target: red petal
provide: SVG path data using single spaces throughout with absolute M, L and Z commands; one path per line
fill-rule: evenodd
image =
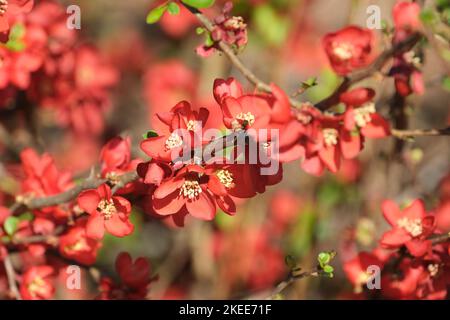
M 403 214 L 396 203 L 390 200 L 385 200 L 382 204 L 381 206 L 384 217 L 391 226 L 396 227 L 397 225 L 397 221 L 401 219 L 403 216 Z
M 335 146 L 331 146 L 333 147 L 327 147 L 323 148 L 319 151 L 319 155 L 320 159 L 324 162 L 325 166 L 332 172 L 335 173 L 338 171 L 340 164 L 340 154 L 339 149 Z
M 340 137 L 340 145 L 342 153 L 344 158 L 348 159 L 352 159 L 358 156 L 362 148 L 362 144 L 361 139 L 359 133 L 354 134 L 351 132 L 344 129 L 343 128 Z
M 396 248 L 401 246 L 412 239 L 410 235 L 403 229 L 399 228 L 395 228 L 391 230 L 384 233 L 380 241 L 380 242 L 383 246 Z
M 431 249 L 432 245 L 431 241 L 427 240 L 421 240 L 416 239 L 409 241 L 405 244 L 408 250 L 411 254 L 412 255 L 416 257 L 420 257 L 424 255 Z
M 114 213 L 110 219 L 104 221 L 104 225 L 106 230 L 111 234 L 118 237 L 123 237 L 128 235 L 132 233 L 134 229 L 134 227 L 128 219 L 121 219 L 119 215 Z
M 384 118 L 377 114 L 372 114 L 371 117 L 372 121 L 362 128 L 361 129 L 361 134 L 369 138 L 382 138 L 386 137 L 390 135 L 390 128 L 389 124 Z
M 403 216 L 408 218 L 409 219 L 422 219 L 426 217 L 426 212 L 424 204 L 422 200 L 418 199 L 412 202 L 408 207 L 404 209 L 403 214 Z
M 322 175 L 324 170 L 324 166 L 321 160 L 317 156 L 304 160 L 301 165 L 304 171 L 315 176 L 320 176 Z
M 86 225 L 86 235 L 91 238 L 98 239 L 102 239 L 104 235 L 104 219 L 102 214 L 98 212 L 94 212 L 89 218 Z
M 198 199 L 192 200 L 187 201 L 186 206 L 189 213 L 194 217 L 200 219 L 209 221 L 214 219 L 216 212 L 216 207 L 214 202 L 212 198 L 207 191 L 203 190 Z
M 90 214 L 91 214 L 97 211 L 96 210 L 101 199 L 100 195 L 98 194 L 97 190 L 86 190 L 81 193 L 78 197 L 78 205 L 86 212 Z

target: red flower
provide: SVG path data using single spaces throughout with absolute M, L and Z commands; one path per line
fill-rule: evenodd
M 97 188 L 98 189 L 87 190 L 81 193 L 78 197 L 78 205 L 90 215 L 86 227 L 86 235 L 95 239 L 103 239 L 105 229 L 111 234 L 118 237 L 123 237 L 133 233 L 134 227 L 129 220 L 129 216 L 131 211 L 131 205 L 125 198 L 118 196 L 112 196 L 110 187 L 104 184 Z
M 103 277 L 100 281 L 99 289 L 101 294 L 96 299 L 109 300 L 113 299 L 117 300 L 126 299 L 145 299 L 147 295 L 148 286 L 152 281 L 156 279 L 155 277 L 151 278 L 150 275 L 151 268 L 149 262 L 145 259 L 140 257 L 133 263 L 131 256 L 127 253 L 123 252 L 117 256 L 115 265 L 117 273 L 119 274 L 121 280 L 121 284 L 116 284 L 110 277 Z
M 173 161 L 180 156 L 185 149 L 189 151 L 203 142 L 199 133 L 206 123 L 209 113 L 207 109 L 201 107 L 198 111 L 193 109 L 191 105 L 186 101 L 182 101 L 172 108 L 170 112 L 158 113 L 157 115 L 160 121 L 170 128 L 167 135 L 151 137 L 141 142 L 141 149 L 154 160 L 168 162 Z
M 71 259 L 80 263 L 84 265 L 92 265 L 96 260 L 98 250 L 101 246 L 101 244 L 98 240 L 87 237 L 86 224 L 86 218 L 78 221 L 76 226 L 70 228 L 68 232 L 62 235 L 59 239 L 59 250 L 62 256 Z
M 323 45 L 332 67 L 338 75 L 345 75 L 357 69 L 362 68 L 370 64 L 372 59 L 372 51 L 374 43 L 374 36 L 371 30 L 365 29 L 355 26 L 350 26 L 336 32 L 327 34 L 323 39 Z
M 151 277 L 150 263 L 146 259 L 141 257 L 137 259 L 133 262 L 131 257 L 129 253 L 123 252 L 118 255 L 116 259 L 116 270 L 120 277 L 122 281 L 127 287 L 135 289 L 145 288 L 150 283 Z
M 7 32 L 10 28 L 9 19 L 13 16 L 19 15 L 23 13 L 29 13 L 32 9 L 34 4 L 34 0 L 0 0 L 0 33 Z
M 22 190 L 25 195 L 32 195 L 36 197 L 58 194 L 65 191 L 73 186 L 72 177 L 69 172 L 60 172 L 57 168 L 52 157 L 48 154 L 44 154 L 41 156 L 37 155 L 35 151 L 31 149 L 26 149 L 21 152 L 22 167 L 25 173 L 25 178 L 22 183 Z M 38 210 L 35 210 L 35 213 L 41 213 L 45 215 L 52 214 L 56 217 L 66 217 L 68 212 L 57 206 L 54 207 L 49 207 Z
M 410 31 L 416 30 L 421 28 L 420 13 L 421 9 L 419 4 L 414 2 L 399 1 L 395 5 L 393 9 L 393 16 L 395 28 Z
M 383 267 L 383 262 L 374 254 L 366 252 L 361 252 L 353 259 L 349 261 L 345 262 L 343 269 L 347 276 L 349 280 L 354 286 L 355 293 L 361 293 L 364 287 L 368 282 L 373 274 L 369 273 L 370 272 L 369 267 L 374 266 L 381 268 Z
M 55 290 L 52 283 L 51 279 L 48 278 L 53 274 L 54 270 L 51 266 L 44 265 L 42 266 L 35 266 L 31 267 L 25 272 L 23 276 L 22 281 L 20 288 L 20 292 L 23 299 L 28 300 L 41 300 L 48 299 L 52 298 Z
M 420 200 L 416 200 L 403 210 L 398 209 L 400 208 L 393 202 L 387 199 L 382 205 L 383 215 L 392 227 L 392 229 L 384 234 L 380 242 L 384 247 L 392 249 L 398 248 L 405 245 L 413 256 L 418 257 L 422 256 L 430 250 L 431 246 L 431 241 L 426 238 L 431 235 L 434 229 L 434 217 L 426 214 L 423 202 Z

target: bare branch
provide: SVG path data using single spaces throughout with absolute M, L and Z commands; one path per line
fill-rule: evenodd
M 18 300 L 22 300 L 19 290 L 17 286 L 16 278 L 16 274 L 10 257 L 8 253 L 5 254 L 3 261 L 4 265 L 7 276 L 9 288 L 14 297 Z

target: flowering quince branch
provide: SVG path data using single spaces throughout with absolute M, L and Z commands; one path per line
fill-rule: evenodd
M 217 44 L 220 49 L 230 61 L 244 76 L 249 82 L 255 85 L 257 89 L 261 90 L 268 93 L 272 93 L 272 87 L 266 83 L 257 76 L 249 69 L 245 66 L 243 62 L 237 57 L 234 51 L 228 44 L 223 41 L 219 40 Z M 184 3 L 182 3 L 191 13 L 195 15 L 205 28 L 210 32 L 214 32 L 214 24 L 199 10 Z M 290 103 L 293 107 L 297 108 L 301 108 L 302 103 L 294 99 L 289 98 Z
M 393 136 L 398 138 L 401 139 L 407 139 L 413 137 L 437 136 L 445 136 L 450 135 L 450 127 L 443 129 L 432 129 L 422 130 L 418 129 L 408 130 L 401 130 L 391 129 L 391 132 Z
M 55 195 L 37 198 L 20 198 L 10 209 L 11 213 L 16 213 L 22 207 L 30 209 L 36 209 L 58 205 L 73 200 L 82 192 L 89 189 L 94 189 L 105 183 L 109 182 L 116 186 L 113 188 L 114 194 L 119 189 L 125 185 L 138 179 L 138 176 L 136 172 L 128 172 L 113 179 L 90 177 L 84 180 L 78 185 L 64 192 Z
M 356 71 L 348 76 L 345 76 L 343 81 L 340 85 L 330 96 L 319 102 L 315 106 L 320 110 L 327 110 L 338 103 L 341 94 L 349 89 L 352 85 L 370 77 L 375 73 L 381 70 L 390 60 L 395 55 L 409 50 L 422 39 L 422 35 L 419 33 L 414 33 L 404 40 L 394 45 L 390 48 L 381 53 L 378 57 L 370 66 L 363 70 Z

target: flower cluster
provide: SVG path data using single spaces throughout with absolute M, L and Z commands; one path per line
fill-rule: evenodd
M 0 96 L 10 98 L 0 103 L 4 107 L 9 106 L 9 101 L 20 94 L 24 95 L 30 105 L 35 105 L 50 109 L 55 111 L 56 120 L 60 125 L 72 127 L 77 133 L 99 134 L 103 128 L 103 114 L 109 104 L 109 90 L 118 80 L 117 71 L 112 67 L 104 63 L 97 49 L 88 45 L 77 45 L 79 36 L 75 31 L 67 28 L 66 23 L 67 17 L 65 7 L 54 1 L 40 1 L 29 14 L 23 15 L 31 9 L 33 1 L 27 0 L 5 1 L 0 6 L 8 8 L 0 17 L 0 32 L 10 30 L 5 43 L 0 45 Z M 9 20 L 9 26 L 3 22 Z
M 427 213 L 422 200 L 415 200 L 401 209 L 397 204 L 390 200 L 385 201 L 382 205 L 383 215 L 392 228 L 383 234 L 377 247 L 371 252 L 362 252 L 352 259 L 345 262 L 344 269 L 357 294 L 369 296 L 374 293 L 370 290 L 364 290 L 368 282 L 373 280 L 373 272 L 370 267 L 377 266 L 381 272 L 381 293 L 383 297 L 393 299 L 444 299 L 448 294 L 450 263 L 449 257 L 450 247 L 445 237 L 450 227 L 449 219 L 450 213 L 449 208 L 449 196 L 444 194 L 441 198 L 440 203 L 433 211 Z M 438 240 L 443 236 L 444 241 Z
M 221 14 L 214 19 L 214 29 L 208 36 L 205 44 L 201 45 L 197 48 L 197 54 L 203 57 L 207 57 L 213 54 L 216 50 L 217 42 L 222 41 L 232 46 L 236 49 L 242 49 L 247 43 L 247 26 L 242 17 L 234 16 L 230 15 L 233 8 L 233 3 L 230 1 L 225 3 Z

